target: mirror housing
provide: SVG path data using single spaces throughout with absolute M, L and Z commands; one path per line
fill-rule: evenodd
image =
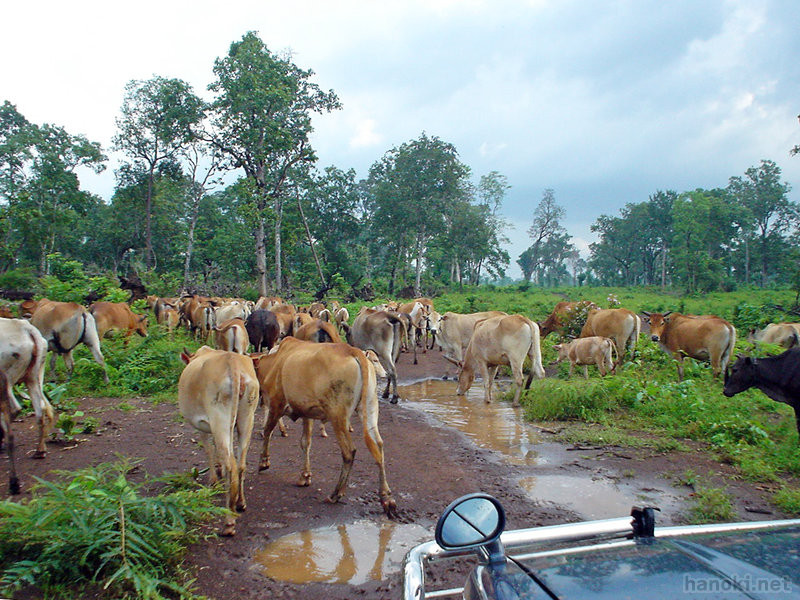
M 499 540 L 500 536 L 504 530 L 506 522 L 505 513 L 500 502 L 489 494 L 481 493 L 475 493 L 463 496 L 450 504 L 438 520 L 435 532 L 436 543 L 441 547 L 448 550 L 473 548 L 492 545 Z

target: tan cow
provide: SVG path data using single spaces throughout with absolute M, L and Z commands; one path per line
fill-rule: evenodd
M 320 319 L 312 319 L 311 321 L 296 329 L 292 336 L 301 340 L 320 343 L 330 342 L 335 343 L 343 342 L 336 328 L 330 323 Z
M 12 408 L 11 403 L 11 386 L 4 372 L 0 368 L 0 449 L 5 443 L 7 455 L 9 460 L 9 494 L 14 495 L 20 493 L 20 485 L 16 470 L 14 451 L 15 448 L 13 432 L 11 426 L 11 422 L 15 412 Z
M 387 384 L 383 394 L 383 398 L 388 398 L 391 385 L 392 391 L 390 403 L 397 403 L 399 396 L 397 392 L 397 373 L 395 364 L 399 356 L 403 324 L 397 316 L 387 311 L 379 311 L 365 308 L 361 310 L 353 323 L 352 327 L 345 325 L 346 338 L 348 343 L 364 351 L 371 350 L 375 352 L 381 365 L 387 373 Z
M 165 326 L 171 337 L 175 328 L 179 325 L 180 315 L 177 309 L 174 306 L 166 305 L 160 314 L 162 321 L 159 323 Z
M 541 338 L 544 338 L 553 332 L 559 331 L 563 328 L 565 320 L 569 317 L 570 312 L 576 310 L 582 306 L 586 306 L 591 309 L 595 309 L 599 308 L 594 302 L 585 301 L 574 302 L 566 301 L 558 302 L 549 316 L 543 321 L 537 324 L 539 325 Z
M 634 354 L 641 329 L 641 320 L 638 315 L 628 309 L 591 309 L 587 316 L 587 320 L 580 333 L 579 338 L 598 336 L 610 338 L 614 341 L 617 353 L 617 359 L 612 370 L 615 372 L 617 366 L 623 362 L 628 346 Z
M 13 386 L 19 383 L 25 383 L 36 417 L 38 432 L 37 448 L 33 458 L 44 458 L 46 454 L 45 438 L 53 428 L 56 420 L 54 411 L 44 394 L 43 386 L 45 365 L 48 348 L 47 342 L 38 329 L 25 320 L 0 318 L 0 369 L 5 373 L 7 380 L 7 393 L 12 417 L 21 409 L 13 393 Z
M 398 307 L 397 312 L 403 314 L 407 314 L 409 318 L 410 324 L 408 328 L 409 342 L 414 348 L 414 364 L 417 364 L 416 349 L 418 342 L 422 337 L 423 330 L 426 325 L 426 320 L 429 313 L 428 308 L 421 302 L 416 300 L 409 303 L 403 304 Z M 423 345 L 423 353 L 427 352 L 427 347 Z
M 51 372 L 54 377 L 55 371 L 56 354 L 63 356 L 68 378 L 71 378 L 74 366 L 72 355 L 74 349 L 78 344 L 83 343 L 89 348 L 96 362 L 103 368 L 104 379 L 107 384 L 108 380 L 104 358 L 101 351 L 100 342 L 94 317 L 82 306 L 76 303 L 68 303 L 52 301 L 43 299 L 38 304 L 31 317 L 30 321 L 42 334 L 52 352 L 50 364 Z
M 349 429 L 351 415 L 360 402 L 365 442 L 379 468 L 379 496 L 384 512 L 391 517 L 396 514 L 396 505 L 386 479 L 383 443 L 378 427 L 379 412 L 374 368 L 362 351 L 347 344 L 322 344 L 307 342 L 289 337 L 282 342 L 277 353 L 260 357 L 257 368 L 262 394 L 268 401 L 268 421 L 264 431 L 264 441 L 259 470 L 264 470 L 270 467 L 269 445 L 272 432 L 280 417 L 285 414 L 294 419 L 303 418 L 304 424 L 301 445 L 304 452 L 304 467 L 297 485 L 309 486 L 311 478 L 310 455 L 312 419 L 331 422 L 342 453 L 343 464 L 336 487 L 327 500 L 332 503 L 338 502 L 344 495 L 355 454 L 355 449 Z
M 269 309 L 275 316 L 279 326 L 279 340 L 291 334 L 293 330 L 296 312 L 293 306 L 286 304 L 277 304 Z
M 125 330 L 125 343 L 127 347 L 131 336 L 134 332 L 143 337 L 147 337 L 147 316 L 135 314 L 127 303 L 103 302 L 96 302 L 90 306 L 89 311 L 95 319 L 98 335 L 101 340 L 109 332 L 113 330 Z
M 523 315 L 516 314 L 493 317 L 477 322 L 465 353 L 458 381 L 457 395 L 464 395 L 471 386 L 475 376 L 475 371 L 479 371 L 484 382 L 486 403 L 491 403 L 493 381 L 500 365 L 510 365 L 516 387 L 513 406 L 518 406 L 523 384 L 523 364 L 526 357 L 531 358 L 531 370 L 524 387 L 528 388 L 534 375 L 541 379 L 545 375 L 542 363 L 538 325 Z
M 557 363 L 566 360 L 570 360 L 569 377 L 572 377 L 574 365 L 582 365 L 585 379 L 588 379 L 588 365 L 596 365 L 602 377 L 614 368 L 612 357 L 615 347 L 613 340 L 605 337 L 592 336 L 584 338 L 575 339 L 568 343 L 557 344 L 552 347 L 558 352 Z
M 775 344 L 787 349 L 795 346 L 800 345 L 800 324 L 796 323 L 770 323 L 762 330 L 753 332 L 748 338 L 749 341 L 753 341 L 765 343 Z
M 686 356 L 699 360 L 710 360 L 714 377 L 725 371 L 736 342 L 736 330 L 727 320 L 711 315 L 701 316 L 683 315 L 672 311 L 665 313 L 644 313 L 650 326 L 651 339 L 658 343 L 678 361 L 678 378 L 680 382 L 683 377 L 683 360 Z
M 219 349 L 234 352 L 241 354 L 246 354 L 249 347 L 249 338 L 246 330 L 244 321 L 240 318 L 234 318 L 214 327 L 215 346 Z
M 487 318 L 506 315 L 507 313 L 499 311 L 486 311 L 469 314 L 462 314 L 451 312 L 447 312 L 441 317 L 439 329 L 439 344 L 442 349 L 443 357 L 457 366 L 461 366 L 465 352 L 471 338 L 476 323 Z
M 334 313 L 334 320 L 339 330 L 343 332 L 344 330 L 343 324 L 348 324 L 350 316 L 347 307 L 338 307 Z
M 233 535 L 235 531 L 235 513 L 245 510 L 244 483 L 247 456 L 259 394 L 259 385 L 252 360 L 244 355 L 203 346 L 193 354 L 184 351 L 180 357 L 187 365 L 180 376 L 178 386 L 178 400 L 180 413 L 198 431 L 207 453 L 209 465 L 209 477 L 211 485 L 224 476 L 228 492 L 228 507 L 232 514 L 226 516 L 222 535 Z M 234 433 L 239 449 L 234 449 Z

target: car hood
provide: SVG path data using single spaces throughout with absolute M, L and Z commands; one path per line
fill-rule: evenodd
M 601 548 L 564 550 L 524 559 L 518 562 L 557 598 L 598 600 L 701 598 L 707 599 L 724 598 L 800 598 L 800 526 L 780 529 L 650 538 L 609 544 Z

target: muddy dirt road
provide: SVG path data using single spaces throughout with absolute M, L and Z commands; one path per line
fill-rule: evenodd
M 389 524 L 378 503 L 376 466 L 363 443 L 357 416 L 354 424 L 357 453 L 346 498 L 334 506 L 323 501 L 333 489 L 342 463 L 334 437 L 321 438 L 316 427 L 312 447 L 312 486 L 300 488 L 295 485 L 301 467 L 300 424 L 290 424 L 288 438 L 273 436 L 271 469 L 262 473 L 256 472 L 262 437 L 257 433 L 250 448 L 246 489 L 248 509 L 237 521 L 237 535 L 232 538 L 213 538 L 189 550 L 186 569 L 196 577 L 198 593 L 217 600 L 283 598 L 342 600 L 356 598 L 400 598 L 400 575 L 386 558 L 390 552 L 399 557 L 422 536 L 429 540 L 440 511 L 457 496 L 481 490 L 497 496 L 506 507 L 509 529 L 593 518 L 591 497 L 584 506 L 559 503 L 558 488 L 567 502 L 577 495 L 571 487 L 576 478 L 601 482 L 611 494 L 621 484 L 631 493 L 667 487 L 674 502 L 669 519 L 677 521 L 692 490 L 670 488 L 662 474 L 683 472 L 689 462 L 686 455 L 662 455 L 647 451 L 607 448 L 571 450 L 547 440 L 546 461 L 509 461 L 491 447 L 480 447 L 469 434 L 441 423 L 414 400 L 391 405 L 381 401 L 380 430 L 385 443 L 387 477 L 399 509 L 398 521 Z M 98 432 L 71 443 L 51 443 L 49 456 L 43 461 L 30 459 L 35 445 L 33 417 L 14 423 L 24 498 L 34 476 L 52 477 L 51 470 L 77 468 L 114 459 L 116 453 L 144 460 L 134 477 L 184 471 L 204 466 L 205 454 L 194 441 L 192 430 L 179 419 L 174 404 L 153 405 L 144 399 L 126 400 L 135 410 L 120 410 L 116 399 L 89 398 L 81 400 L 81 409 L 99 420 Z M 767 491 L 726 479 L 727 468 L 693 452 L 690 462 L 696 471 L 713 473 L 737 498 L 741 518 L 779 518 L 784 515 L 751 513 L 745 507 L 768 508 L 762 495 Z M 398 366 L 402 383 L 455 375 L 455 369 L 436 352 L 419 355 L 419 365 L 412 365 L 410 355 L 401 355 Z M 8 480 L 5 454 L 0 461 L 0 482 Z M 29 590 L 19 597 L 36 598 Z

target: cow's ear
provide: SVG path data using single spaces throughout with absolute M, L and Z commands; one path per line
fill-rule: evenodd
M 139 319 L 139 321 L 140 323 L 146 321 L 147 319 L 147 315 L 142 315 Z
M 557 351 L 561 349 L 562 347 L 562 345 L 560 344 L 555 344 L 553 347 L 553 349 L 557 350 Z
M 191 359 L 191 356 L 185 352 L 181 352 L 180 357 L 182 361 L 186 364 L 190 364 L 189 363 Z
M 673 311 L 668 311 L 664 313 L 663 312 L 663 316 L 664 320 L 668 322 L 669 321 L 668 317 L 672 314 Z
M 752 365 L 754 363 L 753 359 L 749 356 L 745 356 L 744 359 L 744 364 L 748 366 Z

